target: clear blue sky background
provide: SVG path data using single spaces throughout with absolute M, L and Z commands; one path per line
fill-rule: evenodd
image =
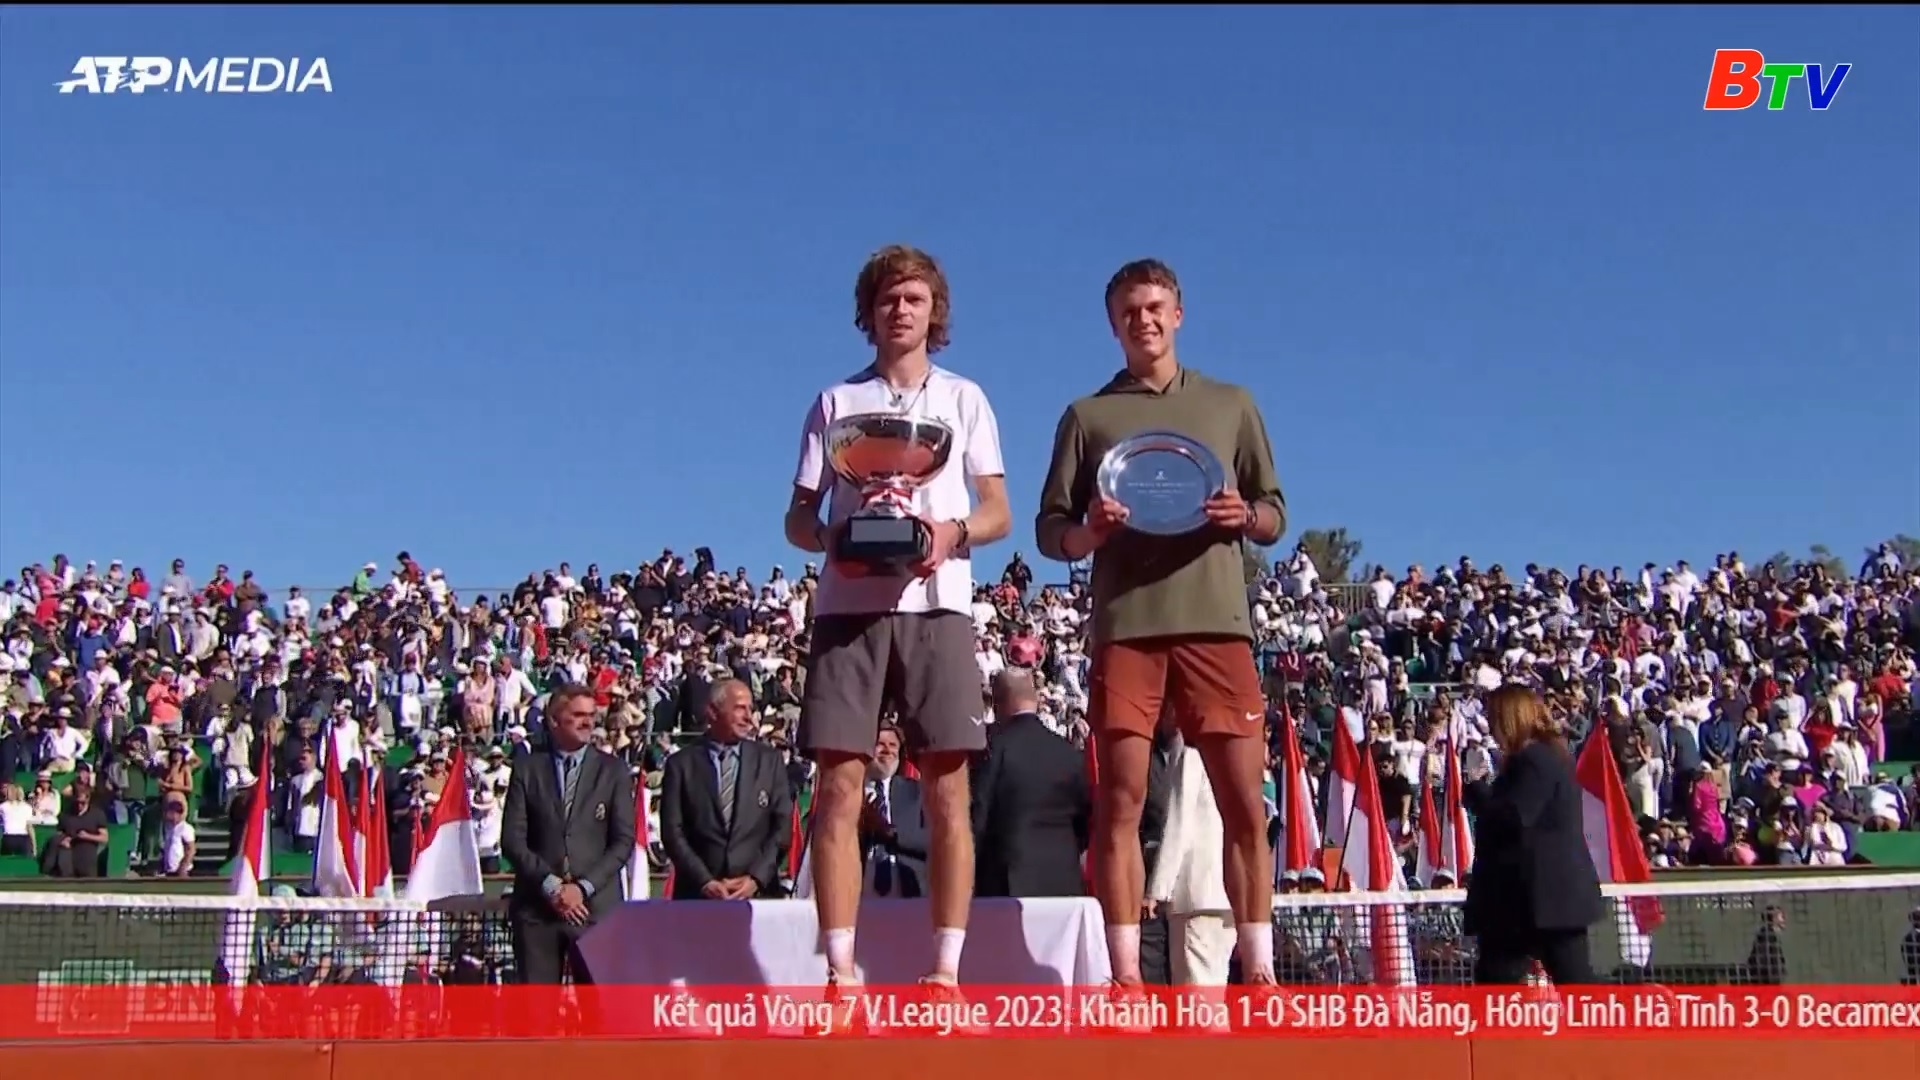
M 871 249 L 905 240 L 940 255 L 955 285 L 955 343 L 941 361 L 983 383 L 998 409 L 1023 548 L 1059 410 L 1118 366 L 1099 296 L 1121 261 L 1154 254 L 1180 271 L 1188 292 L 1187 363 L 1251 387 L 1267 413 L 1296 528 L 1346 524 L 1375 560 L 1627 563 L 1829 544 L 1854 564 L 1864 544 L 1920 524 L 1920 14 L 1901 8 L 1096 9 L 7 9 L 0 12 L 0 568 L 52 556 L 253 568 L 269 586 L 333 584 L 404 547 L 465 586 L 500 586 L 564 559 L 612 568 L 705 542 L 726 566 L 802 562 L 779 536 L 801 421 L 813 393 L 869 359 L 851 323 L 851 282 Z M 61 96 L 53 89 L 83 54 L 326 56 L 334 94 Z M 1715 47 L 1758 47 L 1771 60 L 1855 64 L 1832 109 L 1708 113 L 1700 108 Z

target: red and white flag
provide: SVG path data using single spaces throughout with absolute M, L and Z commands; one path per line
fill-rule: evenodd
M 809 780 L 808 812 L 802 821 L 798 812 L 801 800 L 795 799 L 795 822 L 801 826 L 800 849 L 794 864 L 792 897 L 796 899 L 811 899 L 814 892 L 813 869 L 811 858 L 811 826 L 813 818 L 813 802 L 818 797 L 816 769 L 815 777 Z M 793 850 L 790 845 L 790 859 Z
M 361 893 L 361 875 L 359 867 L 359 846 L 353 811 L 348 801 L 342 770 L 343 746 L 337 729 L 333 729 L 324 741 L 323 799 L 320 808 L 320 827 L 314 859 L 311 885 L 313 893 L 322 897 L 359 897 Z
M 423 831 L 423 844 L 416 850 L 412 869 L 406 880 L 405 900 L 427 902 L 452 897 L 480 895 L 484 892 L 480 862 L 477 828 L 473 816 L 468 771 L 463 750 L 455 746 L 446 783 Z
M 1416 852 L 1416 880 L 1422 888 L 1431 888 L 1434 875 L 1442 869 L 1452 870 L 1445 865 L 1444 823 L 1436 807 L 1431 784 L 1423 781 L 1420 787 L 1419 824 Z
M 363 762 L 356 805 L 356 828 L 360 856 L 362 895 L 369 898 L 393 896 L 392 861 L 384 784 Z
M 651 899 L 651 865 L 648 853 L 650 838 L 648 803 L 648 790 L 643 773 L 634 777 L 636 812 L 634 848 L 624 872 L 623 880 L 626 900 L 630 901 Z
M 230 867 L 230 891 L 232 896 L 258 898 L 262 883 L 271 876 L 271 831 L 270 827 L 272 746 L 268 740 L 262 738 L 258 765 L 238 855 Z M 220 957 L 231 986 L 244 985 L 251 976 L 254 957 L 253 945 L 256 914 L 253 910 L 237 909 L 229 912 L 223 926 Z
M 1597 724 L 1576 761 L 1575 775 L 1582 792 L 1583 827 L 1587 848 L 1600 881 L 1604 884 L 1637 884 L 1651 881 L 1651 868 L 1639 837 L 1638 828 L 1613 757 L 1611 744 L 1605 724 Z M 1628 899 L 1617 898 L 1612 902 L 1623 961 L 1636 967 L 1647 967 L 1651 958 L 1651 935 L 1665 918 L 1657 900 L 1648 896 Z
M 1475 847 L 1471 824 L 1462 801 L 1461 749 L 1459 743 L 1450 741 L 1442 744 L 1447 755 L 1445 789 L 1441 811 L 1442 865 L 1447 868 L 1456 884 L 1463 885 L 1474 867 Z
M 1352 882 L 1354 891 L 1398 895 L 1408 892 L 1400 859 L 1394 848 L 1381 797 L 1376 771 L 1369 760 L 1363 762 L 1359 774 L 1351 825 L 1342 854 L 1342 874 Z M 1409 929 L 1404 904 L 1388 903 L 1361 909 L 1360 936 L 1370 943 L 1373 983 L 1384 986 L 1411 986 L 1415 981 Z
M 1333 749 L 1325 781 L 1328 789 L 1326 828 L 1326 841 L 1330 846 L 1347 847 L 1355 811 L 1356 799 L 1362 775 L 1372 768 L 1360 751 L 1365 739 L 1364 723 L 1357 710 L 1342 706 L 1338 711 L 1333 733 Z
M 802 799 L 796 798 L 791 801 L 789 817 L 786 866 L 791 876 L 798 879 L 799 869 L 810 847 L 810 834 L 807 829 L 807 819 L 802 812 Z
M 1317 865 L 1321 842 L 1320 829 L 1316 818 L 1312 793 L 1292 716 L 1283 703 L 1281 721 L 1283 739 L 1279 783 L 1281 833 L 1276 864 L 1277 874 L 1298 873 Z

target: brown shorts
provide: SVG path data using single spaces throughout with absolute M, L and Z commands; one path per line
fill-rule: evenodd
M 1247 639 L 1229 636 L 1185 636 L 1116 642 L 1098 646 L 1092 659 L 1089 716 L 1091 730 L 1103 734 L 1123 733 L 1151 737 L 1164 715 L 1169 715 L 1189 741 L 1201 737 L 1260 737 L 1264 731 L 1266 704 L 1251 647 Z
M 798 746 L 810 756 L 822 751 L 872 756 L 884 707 L 898 709 L 908 752 L 978 752 L 986 747 L 986 715 L 980 669 L 975 659 L 973 625 L 970 616 L 949 612 L 821 616 L 814 620 Z

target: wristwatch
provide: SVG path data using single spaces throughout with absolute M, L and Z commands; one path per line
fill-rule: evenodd
M 956 551 L 967 548 L 970 540 L 970 531 L 965 519 L 955 519 L 954 524 L 958 532 L 958 536 L 954 546 Z

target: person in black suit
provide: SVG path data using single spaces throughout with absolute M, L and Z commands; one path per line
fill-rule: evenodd
M 1156 730 L 1150 755 L 1146 794 L 1141 815 L 1141 838 L 1146 881 L 1152 881 L 1167 823 L 1174 770 L 1183 745 L 1177 726 L 1170 724 Z M 1172 985 L 1168 916 L 1156 909 L 1150 914 L 1143 914 L 1141 925 L 1141 965 L 1143 982 L 1150 985 Z
M 539 985 L 558 984 L 569 961 L 575 983 L 591 983 L 577 943 L 589 927 L 622 902 L 621 876 L 636 843 L 635 797 L 629 771 L 612 755 L 588 745 L 597 714 L 592 689 L 570 684 L 550 694 L 545 716 L 550 748 L 529 755 L 510 776 L 502 824 L 502 853 L 515 870 L 508 915 L 519 981 Z
M 717 681 L 705 706 L 707 732 L 699 742 L 675 752 L 663 769 L 660 816 L 663 847 L 674 871 L 672 900 L 742 900 L 776 895 L 782 861 L 790 838 L 791 790 L 781 753 L 766 743 L 752 741 L 754 723 L 751 690 L 737 679 Z
M 1089 841 L 1092 798 L 1083 754 L 1039 720 L 1032 676 L 1011 668 L 996 675 L 993 690 L 997 721 L 974 792 L 972 809 L 976 856 L 975 895 L 982 897 L 1044 897 L 1085 895 L 1082 860 Z
M 860 822 L 860 841 L 865 867 L 863 892 L 874 897 L 916 899 L 926 895 L 930 838 L 919 782 L 899 773 L 903 735 L 898 726 L 883 724 L 876 744 L 866 799 Z
M 1524 984 L 1536 959 L 1557 986 L 1593 984 L 1587 929 L 1603 916 L 1602 891 L 1584 839 L 1582 801 L 1571 755 L 1540 697 L 1528 687 L 1509 683 L 1490 694 L 1484 708 L 1490 731 L 1503 753 L 1499 775 L 1489 783 L 1483 766 L 1474 767 L 1462 792 L 1465 807 L 1475 815 L 1475 861 L 1464 909 L 1464 932 L 1478 936 L 1475 983 L 1502 985 Z

